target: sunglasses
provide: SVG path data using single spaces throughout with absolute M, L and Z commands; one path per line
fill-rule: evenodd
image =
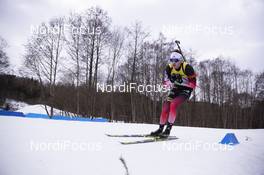
M 172 58 L 171 57 L 170 62 L 176 63 L 181 60 L 176 58 Z

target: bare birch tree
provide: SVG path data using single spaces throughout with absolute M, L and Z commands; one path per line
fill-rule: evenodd
M 48 102 L 51 106 L 49 112 L 46 105 L 45 106 L 46 111 L 49 117 L 53 116 L 53 104 L 55 93 L 55 87 L 57 79 L 58 68 L 60 57 L 61 52 L 64 41 L 64 19 L 62 18 L 52 19 L 49 23 L 43 23 L 39 26 L 39 30 L 31 37 L 26 45 L 25 65 L 37 76 L 42 86 L 42 90 L 44 91 L 44 86 L 47 85 L 48 87 Z M 42 93 L 45 95 L 45 92 Z

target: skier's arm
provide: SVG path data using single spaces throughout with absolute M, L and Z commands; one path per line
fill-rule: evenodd
M 165 71 L 164 69 L 163 80 L 163 85 L 167 85 L 166 86 L 170 84 L 171 82 L 170 83 L 171 79 L 170 81 L 171 77 L 170 72 L 171 71 L 171 67 L 168 65 L 167 64 Z
M 194 70 L 192 66 L 188 64 L 187 64 L 185 69 L 185 73 L 187 76 L 189 81 L 188 86 L 189 87 L 190 87 L 194 89 L 196 86 L 196 79 L 197 75 Z

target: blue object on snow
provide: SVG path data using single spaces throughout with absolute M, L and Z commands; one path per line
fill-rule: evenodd
M 15 112 L 11 111 L 1 110 L 0 113 L 0 115 L 7 116 L 23 117 L 25 117 L 25 115 L 21 112 Z
M 95 122 L 108 122 L 108 119 L 104 118 L 92 118 L 94 119 L 90 119 L 90 121 Z
M 233 145 L 239 144 L 239 143 L 234 133 L 227 133 L 220 143 L 222 144 L 226 144 Z
M 20 117 L 35 118 L 50 119 L 47 114 L 43 114 L 31 113 L 24 114 L 21 112 L 17 112 L 2 110 L 0 110 L 0 117 L 1 115 L 4 116 Z M 56 115 L 51 118 L 51 119 L 55 120 L 59 120 L 76 121 L 80 121 L 97 122 L 108 122 L 108 119 L 104 118 L 93 118 L 76 117 L 63 116 L 59 115 Z
M 101 118 L 96 118 L 90 119 L 92 118 L 77 117 L 60 116 L 59 115 L 57 116 L 53 116 L 52 119 L 57 120 L 63 120 L 78 121 L 82 121 L 97 122 L 107 122 L 108 120 L 109 119 Z
M 47 114 L 43 114 L 31 113 L 27 113 L 25 116 L 29 118 L 38 118 L 49 119 L 48 115 Z
M 101 118 L 95 118 L 91 119 L 91 118 L 78 117 L 74 117 L 64 116 L 56 115 L 51 118 L 51 119 L 56 120 L 60 120 L 75 121 L 82 121 L 97 122 L 107 122 L 108 120 L 109 119 Z M 47 114 L 41 114 L 33 113 L 29 113 L 25 115 L 27 116 L 25 117 L 32 118 L 37 118 L 50 119 Z

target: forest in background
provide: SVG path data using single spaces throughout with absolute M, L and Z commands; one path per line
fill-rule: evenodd
M 96 90 L 97 83 L 103 83 L 111 85 L 119 85 L 125 83 L 134 83 L 138 85 L 154 85 L 161 84 L 165 67 L 168 62 L 168 57 L 174 48 L 174 41 L 167 40 L 161 32 L 157 39 L 150 39 L 150 32 L 146 30 L 141 22 L 136 22 L 127 27 L 119 27 L 112 24 L 111 19 L 103 9 L 97 7 L 88 9 L 82 13 L 72 13 L 65 17 L 54 18 L 48 22 L 44 22 L 32 30 L 32 34 L 25 46 L 24 64 L 18 76 L 8 75 L 6 70 L 10 69 L 8 56 L 5 51 L 7 44 L 2 37 L 0 41 L 0 72 L 0 100 L 3 104 L 6 97 L 34 104 L 41 103 L 86 117 L 92 116 L 97 117 L 102 116 L 114 120 L 142 123 L 158 123 L 161 110 L 162 100 L 166 94 L 161 92 L 145 92 L 141 93 L 133 91 L 129 93 L 116 92 L 108 93 Z M 226 128 L 264 128 L 264 72 L 255 74 L 250 70 L 243 70 L 223 56 L 212 58 L 198 62 L 195 58 L 195 52 L 191 49 L 182 51 L 188 61 L 195 69 L 198 75 L 198 85 L 191 98 L 179 111 L 175 125 Z M 47 114 L 53 117 L 53 107 Z

